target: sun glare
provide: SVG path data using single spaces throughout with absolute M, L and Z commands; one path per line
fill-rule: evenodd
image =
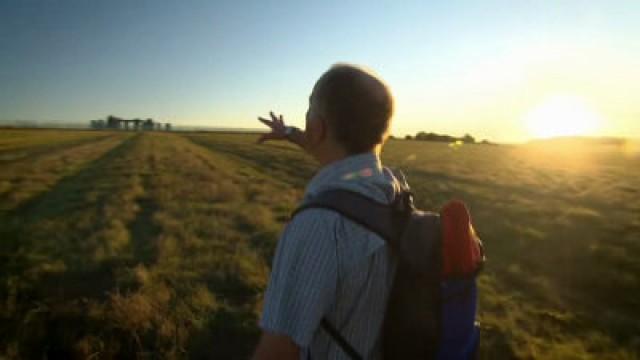
M 571 136 L 594 135 L 600 126 L 602 121 L 601 117 L 595 112 L 583 98 L 577 96 L 567 95 L 556 95 L 549 98 L 526 114 L 522 119 L 532 137 L 537 138 L 547 138 L 561 136 Z

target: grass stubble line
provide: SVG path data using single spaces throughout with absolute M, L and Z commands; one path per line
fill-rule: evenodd
M 88 164 L 102 156 L 118 146 L 128 135 L 123 134 L 96 138 L 83 138 L 80 144 L 75 143 L 69 144 L 62 148 L 51 149 L 28 158 L 1 164 L 0 171 L 0 213 L 10 212 L 27 202 L 32 198 L 49 190 L 59 181 L 68 176 L 72 176 Z
M 40 155 L 65 149 L 71 147 L 94 142 L 103 139 L 111 137 L 121 137 L 122 133 L 117 132 L 78 130 L 52 130 L 44 129 L 36 130 L 14 129 L 0 129 L 0 164 L 4 165 L 17 161 L 30 160 Z

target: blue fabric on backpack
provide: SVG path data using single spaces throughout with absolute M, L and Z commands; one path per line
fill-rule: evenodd
M 440 346 L 437 358 L 450 360 L 457 359 L 470 359 L 475 357 L 479 343 L 479 330 L 475 323 L 475 318 L 477 303 L 477 288 L 475 276 L 472 275 L 467 278 L 460 278 L 444 280 L 441 286 L 442 290 L 442 315 L 441 323 L 442 328 Z

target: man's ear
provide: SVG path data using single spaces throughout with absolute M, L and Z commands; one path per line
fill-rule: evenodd
M 307 122 L 307 126 L 309 129 L 307 133 L 309 137 L 310 145 L 314 147 L 323 142 L 328 135 L 328 130 L 327 123 L 325 119 L 321 117 L 317 117 Z
M 319 142 L 325 141 L 329 136 L 329 125 L 327 120 L 323 117 L 322 116 L 319 120 L 318 138 Z

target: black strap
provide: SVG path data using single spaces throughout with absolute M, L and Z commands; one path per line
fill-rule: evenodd
M 332 189 L 320 193 L 298 208 L 292 213 L 291 218 L 302 211 L 311 208 L 323 208 L 335 211 L 382 237 L 386 242 L 391 242 L 400 235 L 399 233 L 403 228 L 404 222 L 410 209 L 405 201 L 409 201 L 410 193 L 400 193 L 392 204 L 386 204 L 378 202 L 368 197 L 357 192 L 343 189 Z
M 343 189 L 335 189 L 325 191 L 312 198 L 293 212 L 291 218 L 302 211 L 311 208 L 323 208 L 335 211 L 375 233 L 389 243 L 399 236 L 408 212 L 412 208 L 411 193 L 407 192 L 400 193 L 392 204 L 383 204 L 357 192 Z M 324 318 L 321 321 L 321 327 L 328 333 L 344 352 L 353 360 L 364 359 L 329 321 Z
M 359 360 L 363 359 L 362 357 L 349 343 L 331 323 L 324 317 L 321 321 L 321 326 L 333 339 L 348 356 L 353 360 Z

